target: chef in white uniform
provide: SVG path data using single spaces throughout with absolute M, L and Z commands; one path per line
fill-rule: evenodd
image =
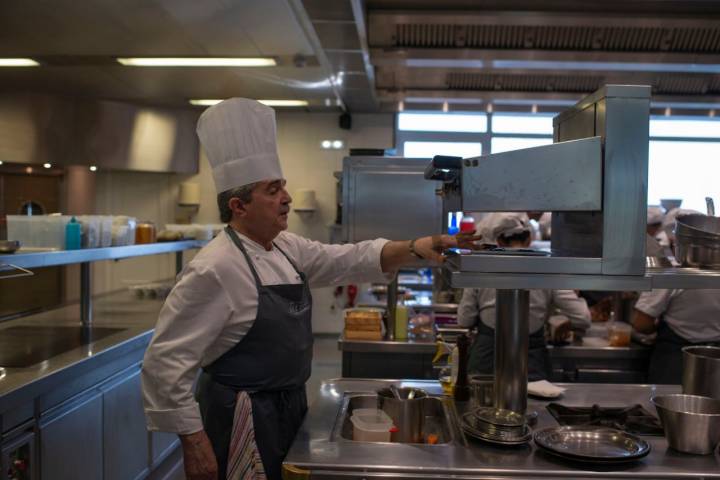
M 585 300 L 580 298 L 571 290 L 529 290 L 529 350 L 528 377 L 530 381 L 547 379 L 550 373 L 550 369 L 545 340 L 544 325 L 555 308 L 569 319 L 573 328 L 586 330 L 591 324 L 590 313 Z M 496 314 L 495 306 L 496 296 L 496 289 L 465 289 L 458 310 L 458 324 L 464 327 L 477 327 L 477 334 L 471 347 L 468 368 L 469 372 L 492 374 L 494 370 L 494 342 Z M 486 216 L 477 227 L 483 243 L 496 244 L 500 247 L 519 248 L 529 248 L 531 230 L 526 213 L 496 213 Z
M 648 382 L 658 384 L 680 384 L 682 380 L 682 348 L 691 345 L 720 345 L 720 294 L 717 290 L 681 289 L 672 290 L 657 289 L 647 292 L 642 292 L 635 306 L 632 324 L 637 331 L 646 334 L 657 332 L 657 337 L 649 363 Z
M 442 249 L 459 245 L 454 236 L 423 237 L 412 241 L 391 241 L 380 239 L 345 245 L 327 245 L 285 232 L 291 199 L 285 188 L 285 182 L 277 155 L 274 110 L 255 101 L 237 98 L 225 101 L 205 111 L 198 122 L 198 134 L 212 167 L 222 221 L 229 226 L 206 246 L 180 273 L 177 284 L 162 307 L 152 341 L 145 355 L 142 372 L 143 397 L 149 430 L 175 432 L 181 437 L 187 479 L 280 479 L 282 462 L 306 411 L 305 382 L 310 374 L 312 347 L 311 315 L 312 301 L 309 287 L 384 280 L 401 265 L 414 263 L 421 259 L 440 262 Z M 201 368 L 195 399 L 192 386 Z

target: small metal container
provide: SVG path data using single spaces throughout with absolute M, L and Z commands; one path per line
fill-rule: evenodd
M 671 448 L 681 452 L 697 454 L 712 454 L 720 441 L 720 400 L 692 395 L 676 394 L 652 397 L 651 401 L 655 406 L 664 429 L 665 435 Z
M 0 254 L 12 254 L 20 248 L 20 241 L 0 240 Z
M 683 356 L 683 370 L 682 385 L 684 394 L 695 395 L 710 397 L 720 400 L 720 348 L 709 346 L 691 346 L 682 348 Z
M 393 394 L 389 388 L 384 388 L 378 391 L 378 407 L 389 415 L 398 431 L 392 433 L 391 438 L 391 442 L 414 443 L 423 443 L 424 427 L 424 401 L 427 396 L 426 392 L 420 389 L 410 388 L 406 387 L 404 388 L 398 388 L 400 399 L 395 398 Z M 414 392 L 413 399 L 407 399 L 412 390 Z

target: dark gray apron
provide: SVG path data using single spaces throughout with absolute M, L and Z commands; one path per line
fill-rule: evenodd
M 494 364 L 495 330 L 489 327 L 480 321 L 478 321 L 478 332 L 472 345 L 470 351 L 470 357 L 468 363 L 468 373 L 494 374 Z M 529 335 L 528 368 L 528 381 L 534 381 L 548 379 L 551 371 L 549 357 L 546 346 L 544 335 L 544 328 L 540 328 L 538 331 Z
M 257 316 L 248 333 L 232 348 L 208 366 L 204 367 L 197 386 L 197 395 L 205 430 L 212 444 L 219 466 L 219 479 L 225 480 L 237 391 L 247 391 L 251 399 L 253 423 L 256 442 L 268 479 L 281 479 L 281 465 L 307 410 L 305 383 L 310 376 L 313 340 L 311 325 L 312 298 L 306 278 L 283 251 L 273 244 L 288 260 L 301 277 L 302 284 L 262 285 L 256 270 L 241 240 L 231 228 L 227 227 L 225 231 L 245 257 L 255 280 L 258 296 Z
M 720 346 L 718 343 L 706 342 L 694 343 L 690 342 L 676 333 L 662 318 L 658 323 L 658 328 L 656 340 L 650 359 L 648 373 L 648 383 L 657 384 L 682 384 L 683 361 L 682 348 L 686 346 L 701 345 L 713 345 Z

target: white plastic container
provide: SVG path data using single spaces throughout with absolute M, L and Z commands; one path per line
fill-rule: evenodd
M 353 413 L 350 419 L 353 425 L 353 440 L 358 441 L 385 442 L 390 442 L 391 434 L 390 430 L 393 425 L 392 421 L 388 415 L 384 412 L 376 409 L 374 413 Z M 359 409 L 362 410 L 375 410 L 373 409 Z

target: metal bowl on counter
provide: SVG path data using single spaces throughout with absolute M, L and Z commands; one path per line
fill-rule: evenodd
M 18 241 L 4 240 L 0 240 L 0 254 L 12 254 L 20 248 L 20 242 Z
M 700 396 L 679 394 L 654 396 L 651 401 L 655 406 L 664 428 L 665 436 L 671 448 L 685 453 L 702 454 L 712 454 L 720 441 L 720 400 Z
M 685 267 L 693 267 L 715 269 L 720 269 L 720 218 L 701 214 L 689 214 L 677 218 L 675 233 L 676 238 L 675 253 L 676 259 Z

